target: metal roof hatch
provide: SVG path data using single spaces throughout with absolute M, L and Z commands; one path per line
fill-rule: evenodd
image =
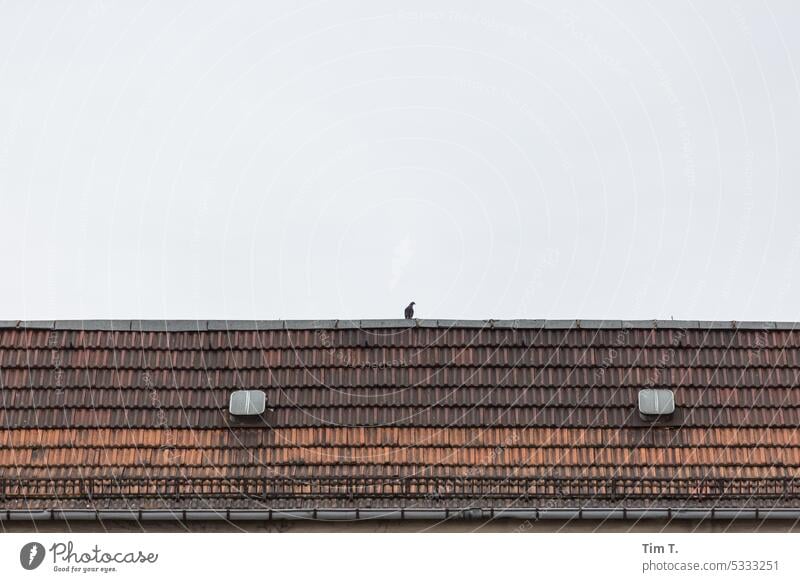
M 671 389 L 659 388 L 646 388 L 639 391 L 638 396 L 638 407 L 641 415 L 648 418 L 669 416 L 675 412 L 675 403 L 674 394 Z
M 229 410 L 232 415 L 244 417 L 251 417 L 260 415 L 264 413 L 266 406 L 266 393 L 260 390 L 239 390 L 231 393 L 229 404 Z

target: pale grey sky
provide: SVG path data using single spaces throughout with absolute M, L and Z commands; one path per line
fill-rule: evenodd
M 663 318 L 800 320 L 800 2 L 782 1 L 446 2 L 216 2 L 20 1 L 0 3 L 0 199 L 3 278 L 0 287 L 0 319 L 99 318 L 397 318 L 411 299 L 422 318 Z

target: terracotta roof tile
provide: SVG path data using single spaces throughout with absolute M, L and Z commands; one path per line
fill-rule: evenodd
M 267 322 L 216 322 L 56 322 L 29 329 L 23 323 L 0 330 L 0 500 L 1 507 L 194 507 L 256 507 L 489 505 L 661 505 L 800 506 L 800 328 L 783 324 L 720 324 L 655 322 L 649 327 L 629 322 L 542 323 L 464 322 L 454 324 Z M 673 422 L 651 424 L 638 417 L 637 392 L 648 385 L 672 388 L 679 411 Z M 245 388 L 265 391 L 269 407 L 260 426 L 234 424 L 227 411 L 231 391 Z

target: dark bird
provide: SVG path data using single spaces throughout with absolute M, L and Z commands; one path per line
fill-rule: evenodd
M 415 302 L 412 301 L 405 309 L 405 319 L 412 319 L 414 315 L 414 308 Z

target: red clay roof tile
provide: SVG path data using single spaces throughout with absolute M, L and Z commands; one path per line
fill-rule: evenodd
M 393 506 L 476 505 L 491 506 L 661 505 L 800 506 L 800 329 L 741 328 L 688 322 L 685 330 L 670 322 L 657 322 L 649 329 L 631 324 L 562 329 L 531 325 L 408 326 L 404 321 L 395 327 L 295 329 L 293 322 L 244 322 L 225 331 L 206 331 L 214 322 L 184 331 L 135 331 L 135 322 L 116 322 L 112 332 L 77 323 L 56 329 L 0 328 L 0 507 L 194 507 L 200 497 L 205 507 Z M 653 385 L 673 388 L 679 413 L 674 424 L 647 424 L 635 411 L 638 389 Z M 261 426 L 234 425 L 226 409 L 231 391 L 244 388 L 265 390 L 269 409 Z

